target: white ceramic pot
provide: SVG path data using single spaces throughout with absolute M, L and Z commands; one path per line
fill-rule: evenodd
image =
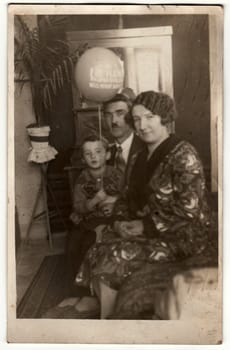
M 37 163 L 42 163 L 50 161 L 50 160 L 55 158 L 56 154 L 58 153 L 56 149 L 53 147 L 49 145 L 49 141 L 50 127 L 48 126 L 36 127 L 28 126 L 27 129 L 28 134 L 30 138 L 32 148 L 29 155 L 28 160 Z
M 49 146 L 49 141 L 50 127 L 48 126 L 43 126 L 41 127 L 27 127 L 28 134 L 30 138 L 31 144 L 32 147 L 36 149 L 43 149 Z

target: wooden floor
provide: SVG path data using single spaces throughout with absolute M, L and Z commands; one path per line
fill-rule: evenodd
M 33 279 L 33 278 L 40 266 L 45 256 L 50 255 L 63 253 L 65 248 L 65 233 L 62 233 L 53 235 L 53 246 L 52 250 L 49 246 L 48 240 L 44 239 L 34 239 L 29 241 L 28 243 L 22 242 L 19 248 L 17 253 L 16 264 L 16 272 L 17 294 L 17 303 L 18 305 L 28 287 Z

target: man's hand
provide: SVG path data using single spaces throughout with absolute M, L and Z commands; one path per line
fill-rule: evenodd
M 70 219 L 75 225 L 78 225 L 81 221 L 81 217 L 77 214 L 73 212 L 72 214 L 71 212 Z
M 114 204 L 115 203 L 105 203 L 107 204 L 103 204 L 103 206 L 100 206 L 102 211 L 105 216 L 111 216 L 113 210 Z
M 137 211 L 136 215 L 138 216 L 136 217 L 142 218 L 151 212 L 150 211 L 150 210 L 148 206 L 147 205 L 141 210 Z
M 114 205 L 117 199 L 117 197 L 113 196 L 109 196 L 107 195 L 105 199 L 106 200 L 101 201 L 98 205 L 100 209 L 101 208 L 102 211 L 105 216 L 110 216 L 112 213 Z

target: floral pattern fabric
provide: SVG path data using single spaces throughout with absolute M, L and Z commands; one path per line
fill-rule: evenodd
M 102 236 L 102 240 L 91 247 L 84 261 L 76 278 L 76 283 L 80 285 L 89 285 L 92 278 L 97 277 L 112 288 L 119 289 L 123 284 L 126 278 L 147 265 L 179 261 L 185 258 L 199 254 L 205 251 L 209 240 L 210 226 L 210 215 L 205 196 L 205 182 L 202 164 L 194 147 L 185 141 L 176 140 L 172 137 L 165 141 L 154 153 L 153 157 L 147 160 L 147 151 L 142 152 L 138 157 L 131 176 L 128 196 L 125 201 L 121 200 L 117 205 L 115 213 L 120 219 L 137 219 L 139 211 L 145 212 L 143 219 L 145 225 L 144 235 L 127 239 L 120 238 L 109 226 L 105 228 Z

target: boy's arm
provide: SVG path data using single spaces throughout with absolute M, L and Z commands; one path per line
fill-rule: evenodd
M 88 212 L 87 205 L 86 206 L 87 200 L 86 196 L 82 188 L 82 185 L 80 184 L 76 184 L 74 190 L 74 201 L 73 205 L 74 211 L 80 214 L 83 214 Z
M 100 197 L 100 192 L 99 194 L 100 190 L 92 199 L 88 199 L 86 202 L 86 208 L 88 211 L 92 211 L 102 200 Z
M 106 198 L 106 194 L 105 194 L 104 190 L 102 190 L 98 191 L 94 197 L 88 200 L 82 188 L 81 184 L 77 184 L 75 185 L 74 194 L 74 209 L 77 213 L 82 214 L 89 213 L 87 212 L 93 211 L 97 204 L 98 204 Z

